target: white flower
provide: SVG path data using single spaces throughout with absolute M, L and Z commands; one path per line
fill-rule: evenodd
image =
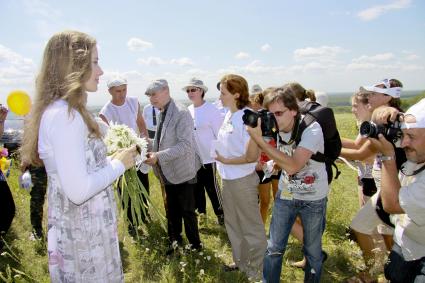
M 211 256 L 207 256 L 206 258 L 209 262 L 211 260 Z
M 197 266 L 200 262 L 200 260 L 199 259 L 195 259 L 195 263 Z
M 200 254 L 198 255 L 203 256 L 204 253 L 202 251 L 198 253 Z
M 141 150 L 141 159 L 142 163 L 146 158 L 147 148 L 148 143 L 145 138 L 141 138 L 135 133 L 133 129 L 129 128 L 127 125 L 111 123 L 107 133 L 104 139 L 106 145 L 108 150 L 108 154 L 112 154 L 116 152 L 120 149 L 127 148 L 133 145 L 138 145 Z
M 204 269 L 201 269 L 199 273 L 201 277 L 202 276 L 205 274 Z

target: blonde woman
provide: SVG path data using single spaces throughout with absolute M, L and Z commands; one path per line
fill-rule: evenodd
M 98 55 L 95 39 L 86 34 L 75 31 L 65 31 L 56 34 L 49 40 L 45 49 L 41 69 L 36 81 L 36 99 L 28 121 L 25 126 L 22 153 L 23 160 L 29 164 L 38 165 L 44 164 L 48 175 L 48 253 L 51 282 L 123 282 L 123 275 L 119 250 L 117 232 L 116 205 L 111 183 L 127 169 L 134 166 L 137 153 L 135 146 L 120 152 L 110 158 L 106 158 L 106 146 L 102 141 L 99 126 L 86 108 L 87 92 L 93 92 L 97 90 L 99 79 L 103 72 L 98 63 Z

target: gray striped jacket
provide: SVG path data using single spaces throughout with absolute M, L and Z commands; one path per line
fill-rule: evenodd
M 161 134 L 159 149 L 157 145 L 158 134 L 156 134 L 153 144 L 153 151 L 157 153 L 158 163 L 166 179 L 173 184 L 179 184 L 193 179 L 201 166 L 201 163 L 194 135 L 194 123 L 189 111 L 185 106 L 177 103 L 172 98 L 168 107 Z M 154 174 L 160 179 L 160 172 L 154 165 Z

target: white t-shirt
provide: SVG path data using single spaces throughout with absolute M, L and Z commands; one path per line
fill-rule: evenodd
M 297 173 L 291 176 L 289 176 L 283 168 L 279 182 L 279 194 L 282 199 L 296 199 L 310 201 L 319 200 L 327 196 L 329 190 L 328 181 L 325 163 L 315 161 L 310 159 L 302 169 Z M 303 131 L 298 147 L 302 147 L 310 151 L 314 154 L 318 152 L 324 153 L 324 142 L 322 130 L 320 125 L 318 122 L 314 122 Z M 278 142 L 278 149 L 290 156 L 292 156 L 295 149 L 295 142 L 289 145 L 285 145 Z M 280 135 L 283 141 L 288 142 L 291 136 L 291 132 L 287 133 L 279 132 Z
M 208 164 L 216 161 L 210 156 L 211 149 L 211 145 L 212 141 L 217 139 L 218 132 L 221 126 L 223 121 L 223 117 L 219 111 L 215 106 L 208 102 L 204 102 L 201 106 L 195 108 L 193 104 L 188 107 L 188 109 L 194 121 L 194 129 L 195 137 L 199 151 L 201 159 L 203 164 Z
M 107 166 L 95 172 L 88 173 L 86 161 L 86 145 L 88 134 L 88 129 L 81 116 L 78 112 L 74 110 L 68 116 L 68 105 L 66 101 L 62 100 L 57 100 L 47 107 L 42 116 L 40 124 L 38 146 L 39 155 L 45 166 L 47 174 L 57 174 L 59 178 L 64 194 L 74 203 L 78 205 L 83 203 L 106 188 L 126 170 L 121 161 L 115 159 L 107 163 Z
M 405 176 L 402 171 L 400 174 L 401 187 L 399 193 L 399 201 L 400 205 L 406 214 L 392 215 L 392 219 L 395 219 L 394 241 L 401 247 L 404 259 L 408 261 L 415 260 L 425 257 L 425 171 L 423 171 L 413 176 Z M 418 164 L 407 161 L 404 165 L 404 172 L 417 170 L 425 164 Z
M 150 104 L 148 104 L 144 106 L 143 111 L 143 117 L 145 121 L 147 129 L 151 131 L 156 131 L 157 126 L 159 123 L 159 116 L 160 112 L 159 109 L 155 108 Z M 152 109 L 153 107 L 156 115 L 156 125 L 154 125 L 153 120 L 153 114 Z
M 104 115 L 109 123 L 122 124 L 126 125 L 134 130 L 136 134 L 140 135 L 139 129 L 137 123 L 137 117 L 139 109 L 139 103 L 137 97 L 129 97 L 127 96 L 123 105 L 119 106 L 115 105 L 110 101 L 104 105 L 102 109 L 100 110 L 100 114 Z
M 245 154 L 247 145 L 250 137 L 243 123 L 242 117 L 244 113 L 243 110 L 248 108 L 245 108 L 232 113 L 228 111 L 220 128 L 215 147 L 222 156 L 228 158 L 233 158 L 241 156 Z M 221 178 L 229 180 L 241 178 L 247 176 L 255 171 L 256 162 L 244 164 L 231 165 L 222 163 L 217 161 L 217 168 Z

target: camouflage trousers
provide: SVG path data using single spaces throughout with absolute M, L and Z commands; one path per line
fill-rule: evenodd
M 33 231 L 38 238 L 42 238 L 43 236 L 42 222 L 43 216 L 43 207 L 44 205 L 47 186 L 47 175 L 44 167 L 32 167 L 29 169 L 31 174 L 33 185 L 30 193 L 31 197 L 30 202 L 30 215 L 31 223 Z

